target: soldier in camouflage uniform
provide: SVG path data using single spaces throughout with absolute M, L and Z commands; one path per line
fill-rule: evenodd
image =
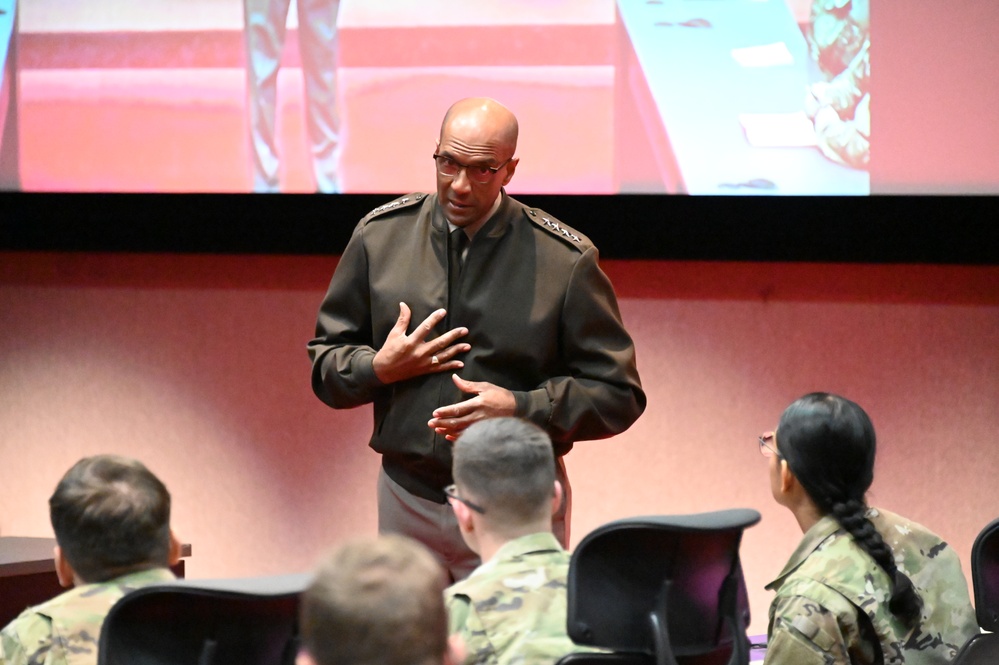
M 61 585 L 74 588 L 45 603 L 27 609 L 0 632 L 0 662 L 12 665 L 94 665 L 97 661 L 97 647 L 104 617 L 117 600 L 133 588 L 175 579 L 168 567 L 179 559 L 179 545 L 169 528 L 170 496 L 164 485 L 141 462 L 111 455 L 100 455 L 82 459 L 65 474 L 49 501 L 51 519 L 57 542 L 54 554 L 57 574 Z
M 455 443 L 453 469 L 455 484 L 446 489 L 463 536 L 470 548 L 481 556 L 483 563 L 468 578 L 451 586 L 446 592 L 450 632 L 461 636 L 467 650 L 468 662 L 480 664 L 553 663 L 567 653 L 580 650 L 566 634 L 568 555 L 552 533 L 552 516 L 561 503 L 562 491 L 556 477 L 551 440 L 542 429 L 524 420 L 506 417 L 477 422 L 464 431 Z
M 360 538 L 341 544 L 322 561 L 311 584 L 302 596 L 300 608 L 301 647 L 296 665 L 457 665 L 464 656 L 459 643 L 449 643 L 444 603 L 445 573 L 433 554 L 418 541 L 396 534 L 387 534 L 374 538 Z
M 921 525 L 889 512 L 865 506 L 864 496 L 873 479 L 875 432 L 867 415 L 857 404 L 836 395 L 815 393 L 799 399 L 785 410 L 776 432 L 760 437 L 761 449 L 770 459 L 771 488 L 777 502 L 792 510 L 805 536 L 776 580 L 766 587 L 777 592 L 771 607 L 766 665 L 874 664 L 942 665 L 951 661 L 960 647 L 979 630 L 958 556 L 944 541 Z

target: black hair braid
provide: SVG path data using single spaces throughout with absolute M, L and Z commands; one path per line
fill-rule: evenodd
M 861 500 L 852 499 L 832 503 L 832 512 L 836 520 L 875 561 L 887 574 L 892 583 L 892 591 L 888 609 L 908 627 L 912 627 L 920 618 L 922 601 L 910 579 L 897 568 L 892 551 L 866 515 L 867 507 Z

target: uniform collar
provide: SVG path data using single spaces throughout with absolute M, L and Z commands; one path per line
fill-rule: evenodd
M 779 587 L 789 575 L 793 573 L 816 549 L 832 536 L 842 529 L 834 517 L 827 515 L 814 524 L 804 535 L 801 541 L 776 579 L 766 585 L 766 589 L 773 590 Z
M 531 555 L 563 551 L 565 551 L 552 532 L 538 532 L 510 540 L 498 549 L 489 561 L 484 563 L 476 572 L 480 570 L 487 570 L 502 562 Z

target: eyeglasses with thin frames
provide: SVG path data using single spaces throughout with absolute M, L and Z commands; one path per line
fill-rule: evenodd
M 444 491 L 448 499 L 462 503 L 472 510 L 480 514 L 485 514 L 486 510 L 480 506 L 459 496 L 458 497 L 456 485 L 452 484 L 445 487 Z
M 487 184 L 492 181 L 496 174 L 512 160 L 512 156 L 498 166 L 464 164 L 449 156 L 434 153 L 433 158 L 437 166 L 438 174 L 452 178 L 457 177 L 460 172 L 464 170 L 469 180 L 481 184 Z
M 782 456 L 776 448 L 777 447 L 769 445 L 772 441 L 775 445 L 775 432 L 766 432 L 758 437 L 759 447 L 760 453 L 765 457 L 772 457 L 774 456 L 781 460 Z

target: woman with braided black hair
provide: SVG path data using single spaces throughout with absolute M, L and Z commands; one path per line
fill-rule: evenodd
M 872 663 L 932 665 L 948 663 L 978 628 L 959 558 L 946 542 L 922 526 L 890 512 L 866 506 L 865 495 L 873 480 L 876 441 L 873 425 L 862 407 L 847 399 L 827 393 L 811 393 L 790 404 L 781 417 L 776 432 L 760 436 L 760 450 L 769 458 L 771 487 L 775 500 L 792 512 L 805 536 L 776 580 L 767 586 L 777 594 L 771 606 L 766 664 L 865 664 Z

